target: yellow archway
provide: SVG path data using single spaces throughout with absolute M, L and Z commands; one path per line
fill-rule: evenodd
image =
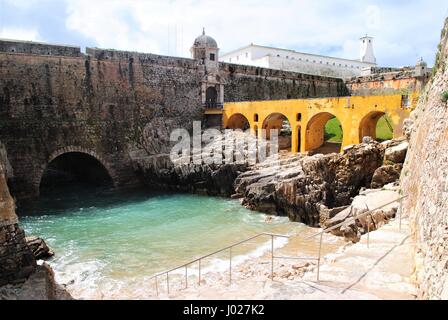
M 334 116 L 339 120 L 343 133 L 342 148 L 352 144 L 359 144 L 362 140 L 362 135 L 371 135 L 378 119 L 385 113 L 390 117 L 390 125 L 393 129 L 394 137 L 401 135 L 404 120 L 409 117 L 410 112 L 415 108 L 418 100 L 418 94 L 414 93 L 408 97 L 400 95 L 358 96 L 311 99 L 298 99 L 267 101 L 260 101 L 225 103 L 223 111 L 223 127 L 228 127 L 229 122 L 233 122 L 232 115 L 241 114 L 248 120 L 252 131 L 258 130 L 258 135 L 263 128 L 263 122 L 273 114 L 280 114 L 287 118 L 291 126 L 291 152 L 303 152 L 317 148 L 324 143 L 324 127 L 326 122 Z M 271 126 L 278 127 L 278 121 L 275 125 L 271 121 Z
M 271 136 L 271 130 L 278 130 L 278 138 L 279 146 L 280 150 L 291 150 L 292 144 L 292 130 L 291 123 L 287 116 L 278 112 L 274 112 L 276 113 L 272 113 L 265 117 L 262 124 L 262 129 L 264 129 L 266 133 L 266 139 L 269 140 Z M 288 135 L 288 130 L 290 131 Z
M 227 129 L 240 129 L 245 131 L 246 130 L 250 128 L 250 124 L 248 119 L 243 115 L 240 113 L 235 113 L 237 114 L 233 114 L 228 120 L 226 126 Z
M 388 115 L 384 112 L 378 111 L 373 111 L 364 116 L 363 118 L 360 122 L 359 129 L 359 141 L 362 141 L 363 137 L 369 136 L 370 137 L 375 140 L 377 140 L 377 125 L 380 118 L 381 118 Z M 391 125 L 388 123 L 392 132 L 393 134 L 393 129 Z
M 325 144 L 325 127 L 328 121 L 334 118 L 338 118 L 335 115 L 329 112 L 321 112 L 316 114 L 308 121 L 306 129 L 305 146 L 305 151 L 311 151 L 317 149 L 321 147 Z M 340 150 L 340 143 L 339 146 L 334 146 Z

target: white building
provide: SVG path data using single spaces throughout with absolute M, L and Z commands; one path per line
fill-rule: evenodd
M 292 50 L 282 49 L 257 45 L 253 44 L 230 52 L 221 56 L 220 61 L 224 62 L 262 67 L 309 74 L 345 78 L 369 74 L 370 68 L 376 66 L 376 60 L 373 49 L 373 38 L 366 35 L 360 39 L 360 56 L 359 60 L 353 60 L 299 52 Z

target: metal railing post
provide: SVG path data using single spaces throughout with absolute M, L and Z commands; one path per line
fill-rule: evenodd
M 232 282 L 232 247 L 229 248 L 230 253 L 229 258 L 229 284 L 233 283 Z
M 370 238 L 370 225 L 367 221 L 367 248 L 369 248 Z
M 318 259 L 317 276 L 317 281 L 320 281 L 320 269 L 321 253 L 323 237 L 323 231 L 320 235 L 320 241 L 319 246 Z
M 271 279 L 273 282 L 274 278 L 274 235 L 271 235 Z
M 168 272 L 166 273 L 167 279 L 166 278 L 167 283 L 167 293 L 169 296 L 169 273 Z
M 370 215 L 371 222 L 372 221 L 373 223 L 373 218 L 371 214 L 369 212 L 370 212 L 370 210 L 367 204 L 365 204 L 367 209 L 367 213 L 369 213 L 366 216 L 367 232 L 367 248 L 369 248 L 370 240 L 370 224 L 368 220 Z
M 403 205 L 403 198 L 400 199 L 399 210 L 399 230 L 401 233 L 402 225 L 402 221 Z
M 201 283 L 201 259 L 199 259 L 198 263 L 199 261 L 198 276 L 198 284 L 200 287 Z
M 187 267 L 188 268 L 186 264 L 185 266 L 185 289 L 189 288 L 188 287 L 188 271 Z

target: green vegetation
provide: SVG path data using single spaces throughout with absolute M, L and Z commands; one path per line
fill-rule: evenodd
M 392 123 L 390 119 L 387 115 L 384 115 L 378 120 L 376 130 L 377 140 L 380 141 L 384 141 L 389 140 L 393 138 L 393 129 L 391 123 Z
M 334 118 L 329 120 L 326 125 L 325 128 L 325 141 L 341 143 L 342 142 L 343 134 L 341 125 L 338 119 L 336 117 Z
M 325 140 L 329 142 L 335 142 L 340 143 L 342 142 L 343 134 L 340 122 L 337 118 L 333 118 L 328 121 L 325 127 Z M 389 140 L 393 138 L 393 130 L 391 125 L 391 121 L 389 117 L 385 115 L 378 120 L 377 126 L 376 130 L 377 140 L 382 141 Z
M 448 102 L 448 91 L 444 91 L 442 94 L 442 100 L 444 103 Z

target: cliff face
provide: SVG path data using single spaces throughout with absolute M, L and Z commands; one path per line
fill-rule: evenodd
M 23 281 L 35 270 L 36 262 L 33 253 L 26 244 L 24 231 L 19 228 L 17 217 L 15 213 L 15 207 L 14 202 L 10 195 L 6 182 L 5 162 L 0 156 L 0 286 L 10 283 L 14 283 Z
M 403 193 L 408 196 L 404 204 L 404 209 L 411 217 L 413 232 L 417 246 L 416 258 L 417 266 L 417 277 L 419 285 L 419 297 L 425 299 L 448 299 L 448 139 L 448 104 L 447 100 L 448 88 L 448 18 L 443 30 L 433 78 L 426 88 L 425 92 L 415 112 L 413 113 L 406 129 L 406 134 L 410 136 L 410 146 L 402 174 L 402 185 Z

